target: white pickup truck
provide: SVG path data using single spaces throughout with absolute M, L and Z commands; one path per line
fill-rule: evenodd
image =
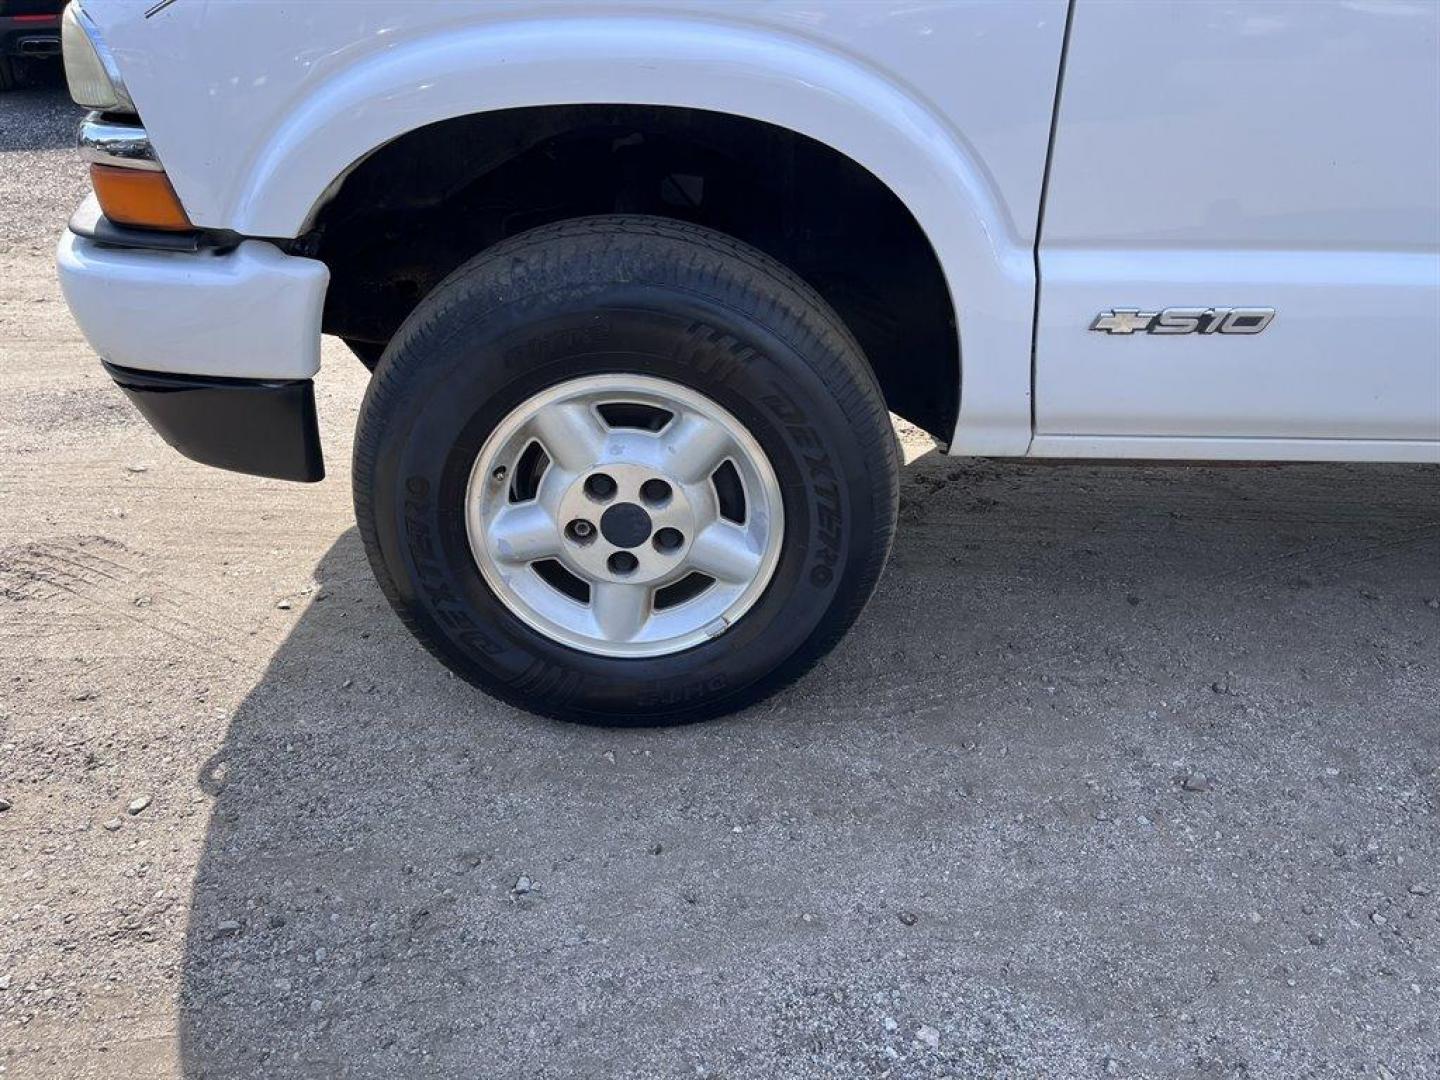
M 501 698 L 553 716 L 618 724 L 694 720 L 752 702 L 806 672 L 847 630 L 876 584 L 896 527 L 897 453 L 888 411 L 926 429 L 952 454 L 1019 458 L 1440 461 L 1440 5 L 1424 1 L 1150 0 L 448 2 L 444 0 L 88 0 L 68 6 L 62 37 L 71 95 L 92 111 L 79 133 L 96 189 L 59 242 L 59 275 L 71 310 L 110 374 L 169 443 L 198 462 L 305 482 L 323 475 L 312 388 L 323 332 L 340 336 L 374 373 L 358 422 L 352 481 L 360 531 L 384 593 L 423 644 L 458 673 Z

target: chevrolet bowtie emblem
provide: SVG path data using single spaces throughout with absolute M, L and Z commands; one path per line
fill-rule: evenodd
M 1159 312 L 1142 312 L 1135 309 L 1117 309 L 1099 314 L 1089 329 L 1103 331 L 1113 334 L 1129 334 L 1139 331 L 1146 331 L 1152 321 L 1158 316 Z
M 1261 333 L 1275 317 L 1273 308 L 1212 308 L 1175 307 L 1154 311 L 1124 308 L 1107 310 L 1097 314 L 1089 330 L 1121 335 L 1140 333 L 1160 335 L 1212 334 L 1249 335 Z

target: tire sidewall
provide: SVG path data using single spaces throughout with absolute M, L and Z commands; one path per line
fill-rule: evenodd
M 399 388 L 368 421 L 382 425 L 370 497 L 374 538 L 391 599 L 440 659 L 499 696 L 531 710 L 596 722 L 684 721 L 726 710 L 729 699 L 786 681 L 812 662 L 849 623 L 834 627 L 837 610 L 850 607 L 858 589 L 853 576 L 874 557 L 876 501 L 873 473 L 880 463 L 863 461 L 852 424 L 836 396 L 798 350 L 755 317 L 700 294 L 661 285 L 581 285 L 505 302 L 481 290 L 398 338 L 382 365 L 398 365 Z M 513 615 L 487 586 L 470 552 L 464 502 L 471 469 L 486 437 L 510 411 L 535 394 L 568 379 L 605 372 L 642 374 L 678 382 L 710 397 L 737 418 L 761 444 L 780 482 L 786 530 L 779 562 L 764 593 L 751 609 L 715 640 L 666 657 L 624 658 L 594 656 L 552 641 Z

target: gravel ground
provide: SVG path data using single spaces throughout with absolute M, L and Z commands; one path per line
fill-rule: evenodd
M 76 127 L 84 111 L 70 101 L 58 65 L 34 66 L 32 78 L 10 93 L 0 93 L 0 252 L 20 250 L 38 253 L 52 249 L 57 231 L 89 190 L 87 172 L 74 153 Z
M 0 1073 L 12 1077 L 932 1077 L 1440 1077 L 1440 476 L 1435 468 L 1314 466 L 1279 468 L 1046 467 L 946 460 L 908 434 L 901 531 L 892 564 L 872 605 L 842 647 L 808 680 L 771 702 L 724 721 L 669 732 L 564 727 L 494 704 L 451 677 L 409 640 L 372 583 L 353 527 L 347 487 L 350 429 L 366 373 L 330 342 L 318 391 L 331 478 L 307 488 L 212 472 L 170 453 L 107 383 L 60 303 L 48 249 L 82 184 L 66 146 L 74 114 L 53 91 L 0 97 L 0 568 Z

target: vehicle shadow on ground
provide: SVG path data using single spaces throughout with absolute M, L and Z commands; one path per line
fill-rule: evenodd
M 182 1055 L 187 1076 L 851 1076 L 1368 1075 L 1376 1061 L 1405 1076 L 1436 1063 L 1437 901 L 1407 888 L 1437 868 L 1436 784 L 1440 561 L 1435 469 L 1316 466 L 1280 469 L 1042 468 L 929 457 L 907 467 L 897 550 L 874 602 L 834 657 L 780 698 L 723 721 L 664 731 L 595 730 L 548 722 L 493 703 L 448 674 L 411 641 L 380 599 L 353 529 L 340 538 L 315 571 L 321 586 L 198 780 L 215 802 L 194 891 L 182 980 Z

